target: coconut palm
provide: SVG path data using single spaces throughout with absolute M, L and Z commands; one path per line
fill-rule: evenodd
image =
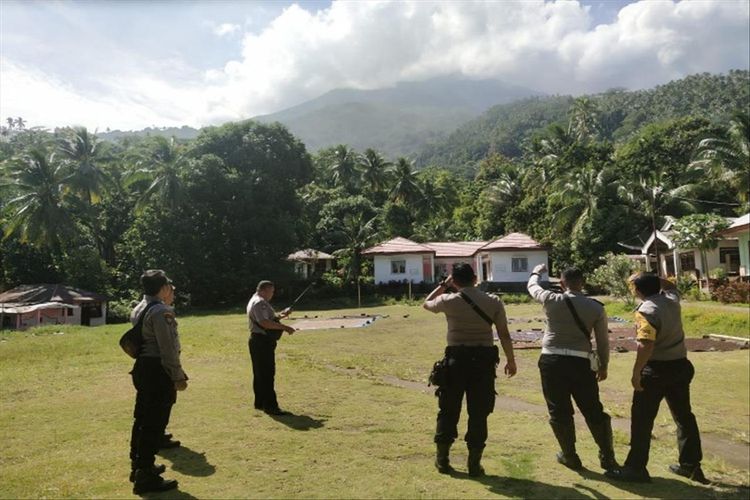
M 401 157 L 397 161 L 394 171 L 394 184 L 390 192 L 390 199 L 395 202 L 401 202 L 408 206 L 418 202 L 422 198 L 422 194 L 416 174 L 413 170 L 413 164 L 405 158 Z
M 370 188 L 374 192 L 380 192 L 387 186 L 393 164 L 388 161 L 374 149 L 369 148 L 362 154 L 357 157 L 357 163 L 361 172 L 361 176 L 363 184 Z
M 335 149 L 331 162 L 328 167 L 331 174 L 331 178 L 335 186 L 342 186 L 348 190 L 352 189 L 356 186 L 358 174 L 357 165 L 357 155 L 355 151 L 346 145 L 338 145 Z
M 597 135 L 599 130 L 598 119 L 599 111 L 595 102 L 588 98 L 584 97 L 580 97 L 574 101 L 569 112 L 570 117 L 569 121 L 568 134 L 580 141 L 584 141 L 593 138 Z
M 745 204 L 744 211 L 750 202 L 750 115 L 739 113 L 734 114 L 729 123 L 726 133 L 722 135 L 703 139 L 698 145 L 694 160 L 691 165 L 707 170 L 717 180 L 728 183 L 731 187 L 737 190 L 741 203 Z
M 612 177 L 608 169 L 589 164 L 582 168 L 574 169 L 556 180 L 552 187 L 552 192 L 549 198 L 551 202 L 559 204 L 563 207 L 552 216 L 552 227 L 569 228 L 572 223 L 572 234 L 576 235 L 581 231 L 585 224 L 595 216 L 599 208 L 599 201 L 611 185 Z
M 135 158 L 135 169 L 128 174 L 123 185 L 129 187 L 140 183 L 147 182 L 146 186 L 141 192 L 136 205 L 136 210 L 140 212 L 153 200 L 157 200 L 160 204 L 173 209 L 177 207 L 182 199 L 183 191 L 183 183 L 181 173 L 183 167 L 188 161 L 182 150 L 173 137 L 169 139 L 158 136 L 153 138 L 145 151 L 139 152 Z
M 67 166 L 68 174 L 65 182 L 69 189 L 89 205 L 101 202 L 102 193 L 109 180 L 107 175 L 98 165 L 101 160 L 100 155 L 99 142 L 96 135 L 89 133 L 85 127 L 75 127 L 59 142 L 58 149 Z
M 7 167 L 7 179 L 0 186 L 5 191 L 10 191 L 13 197 L 3 207 L 4 231 L 5 237 L 15 234 L 19 235 L 21 241 L 50 248 L 59 257 L 62 253 L 62 239 L 74 226 L 63 202 L 63 187 L 67 175 L 66 166 L 41 149 L 35 149 L 10 161 Z

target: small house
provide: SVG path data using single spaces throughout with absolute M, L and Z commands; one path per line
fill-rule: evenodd
M 65 324 L 93 326 L 98 326 L 106 323 L 107 298 L 102 295 L 59 284 L 35 284 L 33 285 L 21 285 L 0 294 L 0 324 L 2 328 L 15 329 L 23 329 L 36 326 Z
M 476 257 L 479 281 L 484 282 L 503 284 L 505 289 L 511 289 L 520 291 L 524 290 L 530 274 L 533 268 L 540 264 L 547 264 L 549 258 L 547 249 L 527 235 L 522 233 L 511 233 L 486 244 L 477 251 Z M 542 275 L 543 280 L 547 277 Z
M 333 268 L 334 256 L 318 250 L 310 249 L 303 249 L 288 255 L 286 260 L 294 263 L 294 270 L 296 275 L 303 279 L 307 279 L 312 276 L 317 274 L 319 275 L 329 271 Z

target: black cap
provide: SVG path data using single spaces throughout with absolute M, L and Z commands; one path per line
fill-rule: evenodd
M 144 272 L 141 277 L 140 280 L 145 294 L 153 296 L 158 294 L 158 293 L 164 285 L 172 284 L 172 280 L 168 278 L 166 274 L 163 270 L 155 269 L 151 269 Z

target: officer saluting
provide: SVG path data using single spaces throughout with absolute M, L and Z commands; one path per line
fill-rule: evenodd
M 674 284 L 653 274 L 640 273 L 631 277 L 630 284 L 635 294 L 642 302 L 635 312 L 637 355 L 632 374 L 634 393 L 631 411 L 631 446 L 624 468 L 606 473 L 609 477 L 636 482 L 650 482 L 650 477 L 646 467 L 648 462 L 652 428 L 662 399 L 666 399 L 677 428 L 679 464 L 669 466 L 672 472 L 703 484 L 709 484 L 701 468 L 702 453 L 699 429 L 690 405 L 690 383 L 696 370 L 688 359 L 681 317 L 680 299 Z
M 543 304 L 547 325 L 543 340 L 542 352 L 538 364 L 540 370 L 543 393 L 548 407 L 550 418 L 549 422 L 561 448 L 556 461 L 576 471 L 583 467 L 575 446 L 576 438 L 571 395 L 582 413 L 599 449 L 600 464 L 603 469 L 610 470 L 617 468 L 613 447 L 613 439 L 610 416 L 604 411 L 599 398 L 598 381 L 606 380 L 609 357 L 609 346 L 607 318 L 602 304 L 582 294 L 584 278 L 580 270 L 574 268 L 568 269 L 562 273 L 561 284 L 565 291 L 561 294 L 543 289 L 539 283 L 540 275 L 547 271 L 545 264 L 534 267 L 527 285 L 528 291 L 534 299 Z M 598 358 L 598 367 L 594 366 L 590 336 L 593 328 L 596 339 Z
M 162 270 L 148 270 L 140 277 L 145 297 L 131 313 L 131 321 L 135 324 L 142 318 L 142 333 L 143 343 L 131 374 L 137 392 L 131 438 L 131 479 L 134 483 L 134 494 L 168 490 L 177 487 L 177 480 L 164 480 L 160 475 L 165 469 L 164 465 L 154 466 L 155 456 L 160 447 L 172 405 L 176 400 L 176 392 L 187 389 L 187 377 L 180 363 L 180 344 L 174 310 L 168 305 L 173 302 L 175 289 L 170 280 Z

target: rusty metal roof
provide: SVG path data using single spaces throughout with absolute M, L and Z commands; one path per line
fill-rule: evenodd
M 481 248 L 488 243 L 485 241 L 462 241 L 460 242 L 429 242 L 424 244 L 435 251 L 435 257 L 438 258 L 461 257 L 471 257 Z
M 109 299 L 103 295 L 60 284 L 33 284 L 31 285 L 22 285 L 7 291 L 0 294 L 0 303 L 27 304 L 39 304 L 51 302 L 56 302 L 70 304 L 82 302 L 105 302 Z
M 332 255 L 328 254 L 324 252 L 312 249 L 305 249 L 292 253 L 287 256 L 287 260 L 294 261 L 319 260 L 332 260 L 336 258 Z
M 401 237 L 397 237 L 380 244 L 366 249 L 361 252 L 362 255 L 391 254 L 424 253 L 434 253 L 435 251 L 425 244 L 420 244 L 408 239 Z

